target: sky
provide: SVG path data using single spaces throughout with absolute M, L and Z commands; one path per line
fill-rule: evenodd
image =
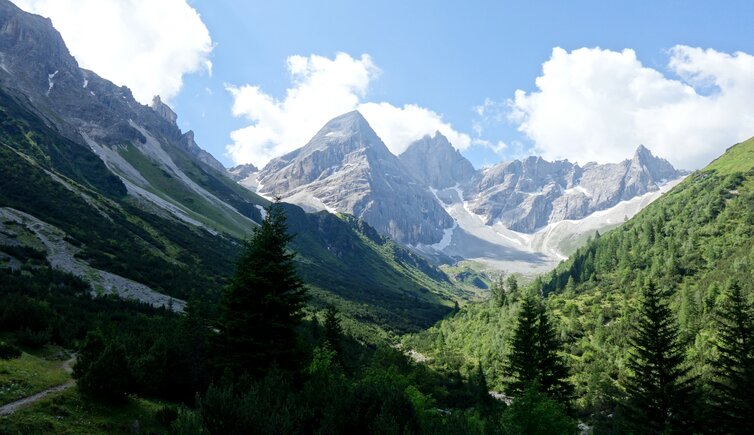
M 478 168 L 529 155 L 580 162 L 614 162 L 629 158 L 640 143 L 680 168 L 695 169 L 704 166 L 730 146 L 754 135 L 754 39 L 751 32 L 754 2 L 747 1 L 470 1 L 383 1 L 102 0 L 16 0 L 19 7 L 51 18 L 80 65 L 132 90 L 136 98 L 146 105 L 158 93 L 177 113 L 180 128 L 194 131 L 197 142 L 227 166 L 249 162 L 261 167 L 271 159 L 302 146 L 331 118 L 357 108 L 395 155 L 400 153 L 414 140 L 439 130 Z

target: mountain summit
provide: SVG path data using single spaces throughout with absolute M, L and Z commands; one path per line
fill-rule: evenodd
M 437 189 L 449 188 L 455 185 L 467 183 L 475 178 L 477 174 L 472 164 L 455 149 L 446 137 L 438 131 L 433 136 L 427 135 L 411 144 L 399 157 L 401 161 L 410 172 L 425 185 Z
M 453 226 L 453 220 L 437 202 L 431 193 L 412 176 L 396 156 L 392 154 L 359 112 L 355 111 L 337 117 L 328 122 L 305 146 L 270 162 L 258 175 L 259 191 L 264 194 L 278 196 L 312 210 L 329 210 L 348 213 L 368 222 L 380 232 L 408 245 L 437 243 L 443 238 L 444 230 Z

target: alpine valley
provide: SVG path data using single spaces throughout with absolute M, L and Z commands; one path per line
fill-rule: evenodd
M 177 113 L 157 95 L 148 106 L 135 99 L 131 90 L 80 66 L 51 20 L 0 0 L 0 434 L 64 433 L 69 434 L 617 434 L 692 433 L 751 434 L 754 428 L 754 138 L 735 144 L 707 166 L 693 172 L 678 169 L 640 143 L 623 161 L 611 163 L 548 161 L 536 155 L 477 168 L 439 131 L 420 137 L 395 155 L 357 109 L 330 119 L 309 141 L 259 167 L 247 163 L 229 169 L 196 142 L 199 135 L 179 128 Z M 313 55 L 287 59 L 296 86 L 333 86 L 300 73 L 331 60 Z M 153 3 L 119 2 L 124 22 Z M 194 11 L 192 3 L 178 0 L 159 4 Z M 157 36 L 133 34 L 136 46 Z

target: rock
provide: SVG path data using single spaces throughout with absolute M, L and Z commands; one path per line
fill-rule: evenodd
M 261 193 L 280 197 L 309 209 L 330 210 L 349 213 L 364 220 L 381 232 L 402 243 L 411 245 L 436 243 L 441 240 L 445 229 L 453 227 L 453 221 L 434 197 L 404 166 L 396 156 L 391 153 L 359 112 L 354 111 L 331 120 L 303 147 L 268 163 L 258 176 L 259 182 L 262 186 Z
M 421 139 L 412 143 L 399 157 L 401 161 L 409 172 L 426 186 L 439 190 L 459 185 L 464 185 L 474 180 L 478 175 L 472 164 L 455 149 L 444 135 L 437 131 L 434 136 L 426 135 Z

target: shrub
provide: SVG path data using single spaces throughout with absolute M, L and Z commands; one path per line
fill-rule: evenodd
M 0 359 L 6 360 L 18 358 L 20 357 L 22 353 L 20 349 L 17 347 L 15 345 L 3 342 L 0 342 Z

